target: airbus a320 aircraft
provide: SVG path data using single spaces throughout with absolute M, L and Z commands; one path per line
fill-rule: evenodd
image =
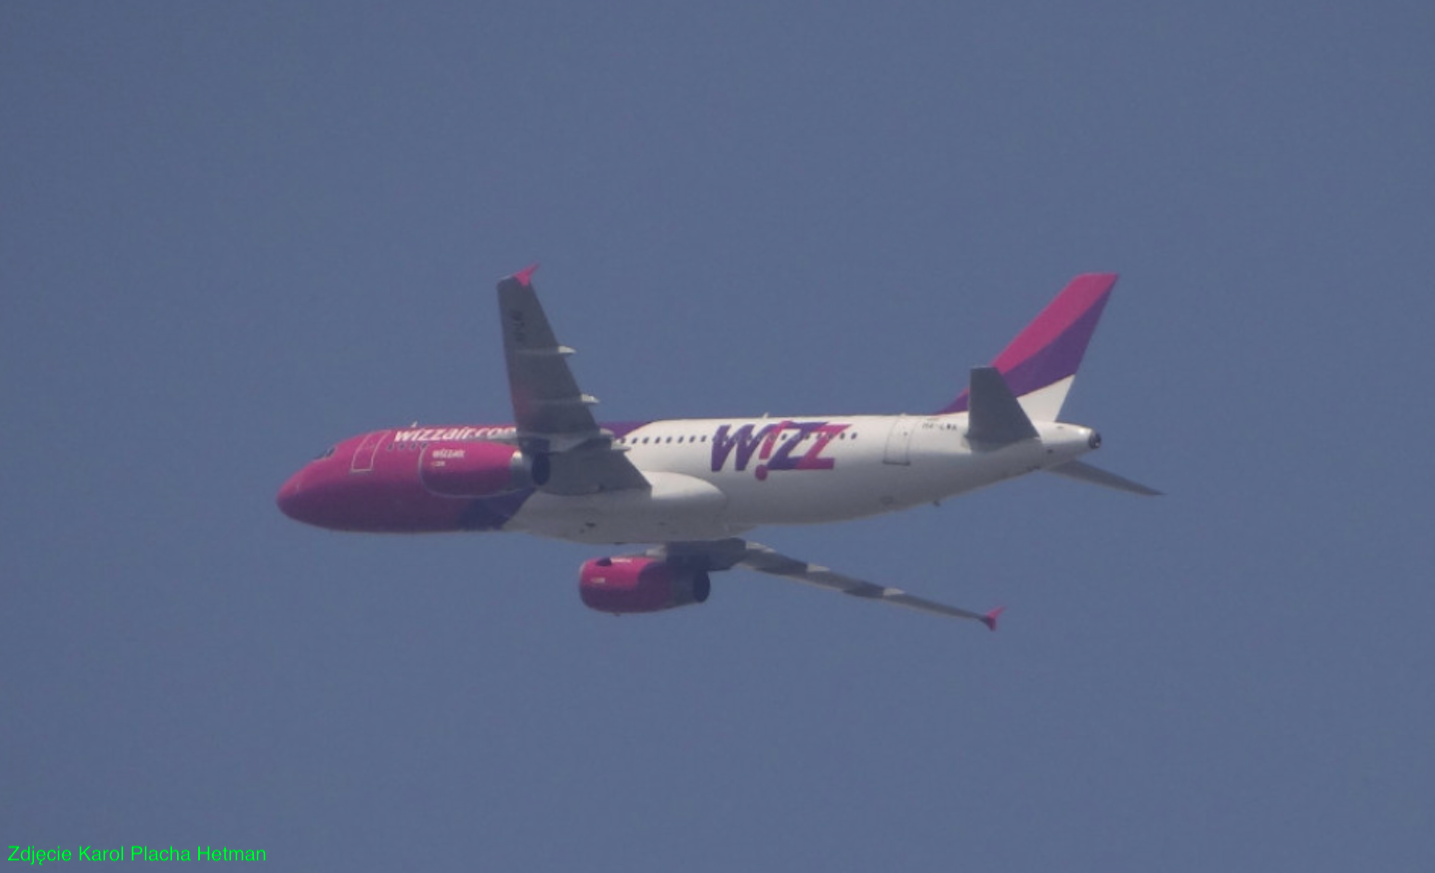
M 653 612 L 706 601 L 711 590 L 710 573 L 739 567 L 939 615 L 976 620 L 994 630 L 1000 609 L 982 613 L 951 606 L 795 559 L 738 536 L 761 525 L 817 524 L 870 516 L 923 505 L 1031 472 L 1044 471 L 1147 496 L 1158 492 L 1078 460 L 1102 442 L 1096 430 L 1057 420 L 1081 359 L 1117 278 L 1113 273 L 1077 276 L 988 366 L 971 370 L 969 386 L 945 408 L 931 414 L 870 416 L 816 415 L 597 423 L 591 409 L 597 400 L 580 390 L 566 360 L 574 351 L 558 342 L 534 290 L 532 266 L 498 282 L 498 297 L 514 424 L 429 426 L 379 430 L 346 439 L 307 465 L 283 485 L 276 501 L 285 515 L 331 530 L 369 532 L 516 531 L 588 544 L 651 544 L 645 552 L 591 559 L 579 569 L 580 598 L 590 608 L 616 614 Z

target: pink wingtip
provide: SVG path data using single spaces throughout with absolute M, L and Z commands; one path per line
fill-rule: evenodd
M 513 278 L 517 280 L 523 287 L 531 287 L 531 278 L 533 274 L 538 268 L 539 264 L 535 263 L 526 268 L 513 274 Z
M 999 616 L 1005 609 L 1005 607 L 999 607 L 986 614 L 980 619 L 990 630 L 995 631 L 997 628 L 997 621 Z

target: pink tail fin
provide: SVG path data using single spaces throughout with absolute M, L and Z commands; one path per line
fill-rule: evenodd
M 1052 389 L 1051 397 L 1044 397 L 1039 409 L 1027 409 L 1034 419 L 1053 420 L 1059 411 L 1071 378 L 1075 375 L 1116 281 L 1117 274 L 1083 274 L 1072 280 L 1023 331 L 1016 336 L 992 363 L 1001 373 L 1015 396 L 1024 398 L 1044 389 Z M 969 393 L 964 390 L 942 413 L 967 412 L 969 404 Z

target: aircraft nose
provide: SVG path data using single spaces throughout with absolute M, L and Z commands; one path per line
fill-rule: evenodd
M 303 480 L 306 472 L 302 470 L 289 478 L 283 485 L 277 494 L 276 501 L 277 506 L 286 516 L 299 521 L 304 521 L 303 502 Z

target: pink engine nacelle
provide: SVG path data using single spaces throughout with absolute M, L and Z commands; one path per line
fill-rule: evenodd
M 644 556 L 619 556 L 594 559 L 583 564 L 580 571 L 580 595 L 584 604 L 593 609 L 614 614 L 655 612 L 706 601 L 712 589 L 708 575 L 704 570 L 678 566 L 665 561 Z
M 446 497 L 471 498 L 493 496 L 532 487 L 535 483 L 532 466 L 516 446 L 499 443 L 476 441 L 437 441 L 426 446 L 421 456 L 419 468 L 421 483 L 432 493 Z

